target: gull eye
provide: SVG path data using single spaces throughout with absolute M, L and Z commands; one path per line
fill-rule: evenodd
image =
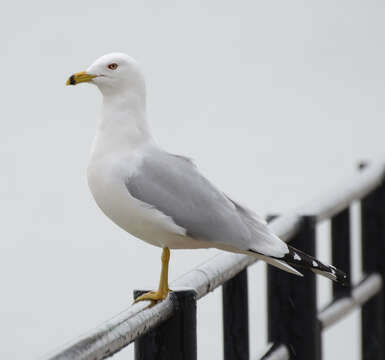
M 114 63 L 112 63 L 107 66 L 108 68 L 108 69 L 112 70 L 116 70 L 118 68 L 118 64 Z

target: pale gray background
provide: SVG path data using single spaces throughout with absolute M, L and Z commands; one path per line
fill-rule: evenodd
M 145 72 L 148 85 L 149 119 L 156 137 L 168 150 L 193 157 L 204 173 L 222 189 L 262 214 L 288 211 L 326 190 L 355 170 L 355 162 L 360 159 L 380 159 L 384 154 L 384 63 L 384 3 L 379 1 L 153 1 L 3 1 L 0 17 L 1 68 L 0 147 L 1 174 L 0 183 L 1 238 L 0 247 L 0 357 L 4 359 L 35 359 L 129 306 L 133 288 L 154 288 L 158 280 L 160 251 L 128 235 L 111 223 L 96 206 L 88 190 L 85 173 L 90 145 L 99 113 L 101 98 L 96 88 L 90 86 L 64 87 L 65 79 L 73 72 L 82 70 L 96 58 L 110 51 L 123 51 L 137 58 Z M 201 359 L 221 359 L 221 313 L 220 290 L 198 302 L 198 352 Z M 358 313 L 324 334 L 326 360 L 340 357 L 356 359 L 359 350 Z M 251 352 L 255 354 L 265 345 L 265 295 L 263 266 L 259 263 L 250 271 L 251 299 Z M 176 251 L 171 258 L 171 280 L 217 252 L 217 251 Z M 327 301 L 329 282 L 321 281 L 322 303 Z M 133 359 L 131 347 L 115 359 Z M 328 260 L 327 247 L 321 245 L 319 257 Z

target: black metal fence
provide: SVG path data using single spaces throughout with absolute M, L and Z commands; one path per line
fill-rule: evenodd
M 331 242 L 332 264 L 350 274 L 351 270 L 351 218 L 350 213 L 353 202 L 358 201 L 361 207 L 361 252 L 364 277 L 358 284 L 342 287 L 333 283 L 333 298 L 330 304 L 321 310 L 317 310 L 317 297 L 316 278 L 313 273 L 307 271 L 302 279 L 269 266 L 267 273 L 268 323 L 268 337 L 269 347 L 260 359 L 277 359 L 322 360 L 322 331 L 340 320 L 354 309 L 361 307 L 362 360 L 381 360 L 385 358 L 385 346 L 384 331 L 385 321 L 383 284 L 385 275 L 385 204 L 384 165 L 368 167 L 329 194 L 298 210 L 298 214 L 281 216 L 271 221 L 270 226 L 282 238 L 307 253 L 315 255 L 316 235 L 316 225 L 325 220 L 331 220 Z M 170 284 L 175 289 L 181 287 L 185 289 L 173 291 L 166 300 L 150 308 L 146 305 L 136 304 L 104 324 L 47 357 L 47 359 L 91 359 L 96 360 L 106 358 L 135 341 L 135 360 L 197 360 L 197 335 L 196 312 L 197 300 L 219 286 L 223 286 L 223 316 L 224 360 L 249 360 L 249 329 L 247 267 L 256 260 L 243 255 L 221 254 Z M 142 292 L 138 291 L 133 296 L 137 296 Z

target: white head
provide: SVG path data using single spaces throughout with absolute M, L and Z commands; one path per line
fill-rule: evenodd
M 134 93 L 140 96 L 145 96 L 145 85 L 143 76 L 136 61 L 127 55 L 122 53 L 110 53 L 99 58 L 95 61 L 84 71 L 76 73 L 69 77 L 66 83 L 68 85 L 76 85 L 82 82 L 88 82 L 96 85 L 104 95 L 111 96 L 120 96 L 124 93 Z

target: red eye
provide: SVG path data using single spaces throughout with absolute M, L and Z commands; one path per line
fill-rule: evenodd
M 114 63 L 112 63 L 107 66 L 110 70 L 116 70 L 118 66 L 118 64 Z

